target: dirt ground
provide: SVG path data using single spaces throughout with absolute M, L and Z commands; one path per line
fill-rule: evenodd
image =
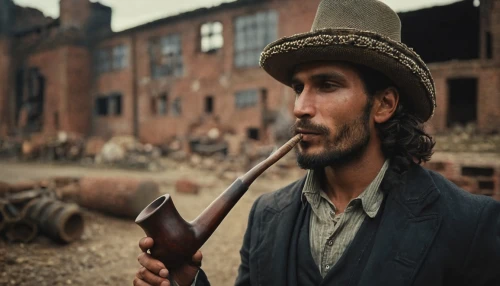
M 132 285 L 132 281 L 139 266 L 136 258 L 139 253 L 138 242 L 144 235 L 142 230 L 131 220 L 117 218 L 84 209 L 85 229 L 82 240 L 66 245 L 60 245 L 41 235 L 31 244 L 8 244 L 0 240 L 0 285 Z M 180 214 L 188 221 L 195 218 L 207 206 L 232 182 L 219 179 L 207 171 L 197 170 L 172 162 L 168 162 L 166 171 L 153 173 L 149 172 L 88 168 L 75 165 L 55 165 L 31 163 L 13 163 L 0 161 L 0 181 L 13 182 L 57 176 L 93 176 L 150 178 L 158 182 L 163 193 L 170 193 Z M 204 255 L 203 268 L 214 286 L 233 285 L 239 263 L 239 251 L 246 226 L 249 211 L 256 198 L 263 193 L 272 191 L 294 181 L 304 173 L 294 168 L 284 178 L 268 177 L 259 178 L 233 209 L 202 249 Z M 191 178 L 203 187 L 198 195 L 176 194 L 173 187 L 176 179 Z

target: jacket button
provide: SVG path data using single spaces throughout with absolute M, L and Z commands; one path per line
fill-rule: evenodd
M 331 246 L 333 245 L 333 240 L 328 240 L 327 243 L 330 247 Z

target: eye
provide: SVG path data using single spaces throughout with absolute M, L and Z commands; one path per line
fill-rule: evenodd
M 338 88 L 340 86 L 336 83 L 331 81 L 325 81 L 320 84 L 320 88 L 323 90 L 333 90 Z
M 300 95 L 302 92 L 304 88 L 304 85 L 300 84 L 295 84 L 291 86 L 293 87 L 292 88 L 296 95 Z

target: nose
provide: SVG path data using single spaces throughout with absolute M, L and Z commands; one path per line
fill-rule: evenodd
M 296 96 L 296 98 L 293 112 L 295 117 L 299 119 L 302 118 L 311 118 L 315 116 L 316 110 L 314 95 L 309 91 L 305 88 L 301 93 L 301 94 Z

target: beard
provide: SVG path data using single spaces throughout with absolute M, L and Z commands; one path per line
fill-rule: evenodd
M 316 154 L 307 154 L 300 152 L 298 148 L 295 148 L 297 158 L 297 162 L 300 168 L 305 169 L 323 169 L 329 166 L 343 166 L 359 158 L 367 148 L 370 139 L 369 122 L 370 114 L 372 103 L 368 102 L 365 107 L 362 115 L 356 119 L 341 125 L 337 128 L 338 132 L 333 138 L 331 135 L 332 131 L 325 126 L 313 123 L 308 119 L 302 119 L 296 122 L 293 127 L 294 132 L 298 128 L 306 129 L 320 134 L 324 141 L 323 145 L 325 149 L 321 152 Z M 310 143 L 301 141 L 300 145 L 302 149 L 307 149 Z

